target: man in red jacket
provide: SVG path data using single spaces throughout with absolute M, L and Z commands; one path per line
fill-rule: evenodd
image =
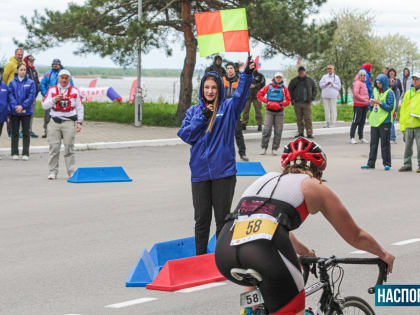
M 271 83 L 259 91 L 257 95 L 258 100 L 267 104 L 263 130 L 262 133 L 262 144 L 261 142 L 262 151 L 261 155 L 265 155 L 268 147 L 273 126 L 274 128 L 274 137 L 272 145 L 272 154 L 277 156 L 277 151 L 280 145 L 280 144 L 284 121 L 284 107 L 288 106 L 291 101 L 289 92 L 283 83 L 283 76 L 280 72 L 276 72 Z

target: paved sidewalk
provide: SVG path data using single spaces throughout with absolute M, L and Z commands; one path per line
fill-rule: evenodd
M 144 146 L 156 146 L 181 144 L 182 142 L 177 136 L 178 128 L 156 127 L 147 126 L 137 127 L 131 124 L 110 123 L 106 122 L 85 121 L 82 127 L 82 131 L 76 136 L 76 149 L 81 150 L 115 148 L 122 148 Z M 31 153 L 48 151 L 48 144 L 47 139 L 42 139 L 43 129 L 42 125 L 43 123 L 43 118 L 34 118 L 33 127 L 34 132 L 38 134 L 40 138 L 31 138 Z M 335 128 L 322 128 L 325 122 L 314 122 L 314 135 L 331 134 L 340 134 L 348 132 L 350 123 L 342 122 L 338 122 Z M 2 136 L 0 138 L 0 154 L 9 154 L 10 148 L 10 141 L 4 127 Z M 246 139 L 259 139 L 261 136 L 261 132 L 257 132 L 256 126 L 249 126 L 244 133 Z M 296 123 L 285 125 L 283 134 L 283 138 L 289 138 L 294 136 L 296 132 Z

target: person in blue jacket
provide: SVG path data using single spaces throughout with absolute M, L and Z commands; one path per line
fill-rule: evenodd
M 231 99 L 225 99 L 224 92 L 224 85 L 222 79 L 216 71 L 208 71 L 202 78 L 199 93 L 199 104 L 189 108 L 178 132 L 178 136 L 185 142 L 191 145 L 190 154 L 190 163 L 195 226 L 196 255 L 206 254 L 210 230 L 213 207 L 216 224 L 216 237 L 224 225 L 225 216 L 230 212 L 236 181 L 236 166 L 234 140 L 235 126 L 246 103 L 253 78 L 252 72 L 255 67 L 254 61 L 249 57 L 244 73 L 240 77 L 238 86 Z
M 0 80 L 0 136 L 1 136 L 3 128 L 4 123 L 8 121 L 7 120 L 9 115 L 9 90 L 7 86 L 4 82 Z
M 15 74 L 15 78 L 10 82 L 8 87 L 10 92 L 9 97 L 9 101 L 11 120 L 12 137 L 11 146 L 11 152 L 13 160 L 19 159 L 19 151 L 18 147 L 19 137 L 19 131 L 20 125 L 22 125 L 23 143 L 22 160 L 29 160 L 30 130 L 30 125 L 31 117 L 33 114 L 33 105 L 36 93 L 36 89 L 34 81 L 28 78 L 26 74 L 26 64 L 20 64 L 17 69 L 17 74 Z
M 40 86 L 41 93 L 42 97 L 45 97 L 49 88 L 49 87 L 57 85 L 58 81 L 58 74 L 64 67 L 61 63 L 60 59 L 54 59 L 52 63 L 52 69 L 46 72 L 43 77 Z M 43 127 L 44 129 L 44 133 L 41 138 L 46 138 L 47 136 L 47 128 L 48 124 L 50 121 L 50 110 L 44 110 L 44 123 Z M 75 86 L 71 78 L 70 82 L 70 86 Z

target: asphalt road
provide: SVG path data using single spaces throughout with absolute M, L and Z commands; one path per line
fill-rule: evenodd
M 132 183 L 84 184 L 67 184 L 63 169 L 56 181 L 47 181 L 47 154 L 33 154 L 28 162 L 13 161 L 9 158 L 1 159 L 0 194 L 0 314 L 14 315 L 37 314 L 238 314 L 240 287 L 224 282 L 218 286 L 189 293 L 172 293 L 147 290 L 143 288 L 125 288 L 125 282 L 130 270 L 137 262 L 144 248 L 150 249 L 154 243 L 193 235 L 193 213 L 188 164 L 189 146 L 179 146 L 77 152 L 78 166 L 123 166 L 132 179 Z M 420 242 L 397 246 L 391 243 L 420 237 L 419 220 L 420 174 L 412 173 L 401 174 L 396 171 L 402 164 L 403 143 L 392 145 L 393 167 L 390 172 L 385 172 L 379 159 L 376 170 L 361 171 L 360 166 L 367 161 L 368 145 L 350 145 L 346 135 L 316 137 L 328 155 L 327 183 L 342 199 L 357 222 L 398 258 L 388 283 L 420 284 Z M 296 233 L 298 237 L 321 256 L 369 257 L 369 255 L 352 254 L 353 248 L 345 243 L 320 214 L 309 218 Z M 373 267 L 358 267 L 346 266 L 344 279 L 341 289 L 342 295 L 358 295 L 373 304 L 373 296 L 367 294 L 367 288 L 374 284 L 377 274 Z M 259 156 L 259 141 L 248 141 L 248 154 L 253 161 L 260 160 L 267 171 L 280 170 L 280 157 Z M 377 314 L 420 314 L 420 308 L 376 308 Z M 238 177 L 234 206 L 243 190 L 256 178 L 250 177 Z M 142 298 L 154 298 L 149 302 L 114 308 L 108 306 Z M 315 307 L 316 301 L 309 297 L 308 304 Z

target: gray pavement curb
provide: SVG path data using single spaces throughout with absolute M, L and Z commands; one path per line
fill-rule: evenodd
M 75 144 L 75 149 L 78 151 L 107 149 L 135 148 L 136 147 L 156 147 L 186 144 L 179 138 L 170 138 L 168 139 L 138 140 L 130 141 L 106 142 L 99 142 L 83 144 Z M 344 126 L 346 127 L 320 128 L 314 129 L 314 136 L 327 135 L 344 134 L 349 132 L 349 126 Z M 48 146 L 30 146 L 30 153 L 43 153 L 48 152 Z M 244 134 L 244 138 L 250 140 L 256 140 L 261 139 L 261 132 L 256 133 L 250 133 Z M 282 137 L 288 139 L 295 137 L 296 133 L 296 130 L 283 130 Z M 0 154 L 10 154 L 10 148 L 0 148 Z M 396 130 L 399 130 L 399 124 L 395 124 Z M 64 147 L 62 144 L 61 151 Z

